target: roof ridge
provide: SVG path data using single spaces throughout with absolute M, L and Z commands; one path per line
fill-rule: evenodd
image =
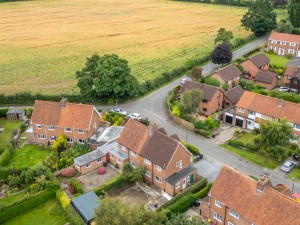
M 78 103 L 74 103 L 66 102 L 66 104 L 71 105 L 79 105 L 83 106 L 81 105 L 85 106 L 89 106 L 96 107 L 94 105 L 88 104 Z M 54 101 L 40 100 L 36 99 L 38 100 L 35 100 L 35 102 L 38 101 L 40 102 L 51 103 L 57 104 L 61 102 Z

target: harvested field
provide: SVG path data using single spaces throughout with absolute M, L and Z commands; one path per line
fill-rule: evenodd
M 16 2 L 0 4 L 0 72 L 0 93 L 14 93 L 27 90 L 49 94 L 66 92 L 71 93 L 78 93 L 74 72 L 83 67 L 86 58 L 94 53 L 102 54 L 109 53 L 114 53 L 128 60 L 133 74 L 141 82 L 155 77 L 166 71 L 180 66 L 190 59 L 201 56 L 211 50 L 217 30 L 221 27 L 231 30 L 236 37 L 245 37 L 251 34 L 240 27 L 240 20 L 246 9 L 244 8 L 162 0 L 113 0 L 84 1 L 76 0 L 39 0 L 35 1 Z

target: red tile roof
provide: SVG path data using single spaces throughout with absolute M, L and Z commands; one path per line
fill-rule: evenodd
M 275 40 L 280 41 L 293 42 L 300 43 L 300 35 L 289 34 L 285 33 L 272 32 L 269 38 L 269 40 Z
M 300 205 L 293 199 L 279 192 L 271 187 L 267 186 L 261 194 L 256 190 L 257 186 L 257 182 L 244 174 L 226 166 L 223 166 L 211 190 L 211 196 L 215 198 L 223 204 L 240 214 L 244 218 L 253 223 L 259 225 L 283 225 L 300 224 Z
M 300 124 L 300 104 L 298 104 L 267 96 L 262 95 L 247 91 L 245 91 L 236 105 L 238 107 L 244 108 L 252 111 L 260 113 L 264 115 L 270 116 L 274 118 L 281 118 L 286 117 L 288 121 L 296 124 Z M 280 108 L 279 103 L 279 102 L 283 104 Z
M 56 102 L 44 101 L 36 100 L 34 106 L 32 115 L 31 120 L 33 124 L 50 125 L 54 126 L 71 128 L 86 129 L 90 129 L 92 116 L 95 113 L 99 114 L 99 121 L 100 119 L 100 115 L 96 109 L 93 105 L 66 103 L 65 109 L 60 107 L 60 102 Z

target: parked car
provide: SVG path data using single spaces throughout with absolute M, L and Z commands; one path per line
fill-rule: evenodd
M 141 119 L 141 115 L 137 113 L 131 113 L 130 115 L 129 113 L 129 118 L 140 120 Z
M 279 87 L 278 91 L 281 92 L 288 92 L 289 90 L 289 88 L 287 87 Z
M 126 116 L 127 114 L 127 112 L 126 111 L 119 108 L 115 108 L 110 110 L 113 112 L 118 113 Z
M 186 77 L 187 78 L 183 78 L 180 83 L 181 83 L 182 86 L 185 82 L 185 81 L 190 80 L 192 80 L 190 78 Z
M 290 172 L 296 165 L 296 163 L 294 161 L 288 160 L 286 161 L 285 162 L 281 167 L 280 169 L 285 172 Z

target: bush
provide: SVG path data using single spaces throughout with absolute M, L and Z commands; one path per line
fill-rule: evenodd
M 112 189 L 117 188 L 121 188 L 123 184 L 123 182 L 122 175 L 120 174 L 116 176 L 112 179 L 99 187 L 95 188 L 94 191 L 98 196 L 105 194 L 107 192 Z
M 292 34 L 300 35 L 300 28 L 295 28 L 292 30 Z
M 259 145 L 261 144 L 262 138 L 260 134 L 258 134 L 254 139 L 254 144 Z
M 247 143 L 245 146 L 246 149 L 252 152 L 257 152 L 259 150 L 258 146 L 257 146 L 253 144 Z
M 198 192 L 194 194 L 193 193 L 193 197 L 197 200 L 200 199 L 204 199 L 202 198 L 206 197 L 210 190 L 213 184 L 211 183 L 210 182 L 207 186 Z
M 70 167 L 72 168 L 69 168 L 62 170 L 60 175 L 64 177 L 71 177 L 75 175 L 75 171 L 74 168 Z
M 189 209 L 193 203 L 194 203 L 196 199 L 194 198 L 192 193 L 188 193 L 188 194 L 180 198 L 178 201 L 171 205 L 166 208 L 168 211 L 169 212 L 165 215 L 169 218 L 171 215 L 172 214 L 177 214 L 182 213 Z
M 180 110 L 178 106 L 174 106 L 172 110 L 172 114 L 177 117 L 180 117 Z
M 68 207 L 66 206 L 69 206 L 71 202 L 71 200 L 66 193 L 62 190 L 57 190 L 56 192 L 56 196 L 59 201 L 61 205 L 64 210 Z
M 77 194 L 82 194 L 83 192 L 83 191 L 80 181 L 79 181 L 75 178 L 71 178 L 70 182 L 74 187 L 76 195 Z
M 0 179 L 7 179 L 8 176 L 12 174 L 12 170 L 10 168 L 4 167 L 0 167 Z
M 72 205 L 68 205 L 66 208 L 65 213 L 68 219 L 68 220 L 71 224 L 72 225 L 86 225 L 86 224 L 75 209 L 74 208 Z
M 9 109 L 7 108 L 1 108 L 0 111 L 0 117 L 6 117 L 6 113 L 7 113 Z
M 197 155 L 199 153 L 199 149 L 195 146 L 191 144 L 189 144 L 183 141 L 180 142 L 194 155 Z
M 10 161 L 13 153 L 13 149 L 12 146 L 8 145 L 6 145 L 5 150 L 0 156 L 0 166 L 7 166 L 5 165 L 9 164 Z
M 200 129 L 195 129 L 195 132 L 205 137 L 210 138 L 211 138 L 212 134 L 211 132 L 206 130 Z
M 217 87 L 220 87 L 220 81 L 217 80 L 217 79 L 210 77 L 206 77 L 204 83 L 205 81 L 205 84 Z
M 232 146 L 241 148 L 245 147 L 243 142 L 234 140 L 230 140 L 229 139 L 228 144 Z
M 31 117 L 33 110 L 33 108 L 26 108 L 25 110 L 25 114 L 27 117 Z
M 206 123 L 203 121 L 194 121 L 193 124 L 196 129 L 209 130 L 209 128 L 208 128 Z

